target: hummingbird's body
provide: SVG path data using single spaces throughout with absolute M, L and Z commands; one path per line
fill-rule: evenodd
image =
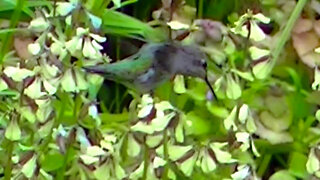
M 159 85 L 175 76 L 177 74 L 203 78 L 208 84 L 206 69 L 205 55 L 195 47 L 192 46 L 180 45 L 173 43 L 161 43 L 157 44 L 148 44 L 142 47 L 138 53 L 134 55 L 115 63 L 86 67 L 85 68 L 88 72 L 97 73 L 102 75 L 107 79 L 121 83 L 128 87 L 136 90 L 141 93 L 149 92 Z M 210 88 L 212 90 L 211 85 Z

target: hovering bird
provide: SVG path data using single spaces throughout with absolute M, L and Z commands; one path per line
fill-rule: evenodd
M 207 76 L 207 64 L 205 60 L 206 57 L 204 53 L 200 51 L 197 47 L 189 45 L 182 45 L 175 43 L 161 43 L 157 44 L 146 44 L 134 55 L 115 63 L 106 64 L 94 66 L 84 67 L 87 72 L 99 74 L 103 75 L 106 79 L 118 82 L 141 93 L 146 93 L 151 91 L 161 84 L 178 74 L 186 76 L 198 77 L 204 80 L 207 84 L 212 92 L 215 99 L 217 99 L 212 87 L 209 82 Z

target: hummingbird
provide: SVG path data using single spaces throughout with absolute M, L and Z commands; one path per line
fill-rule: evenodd
M 144 45 L 139 51 L 139 52 L 129 57 L 114 63 L 83 67 L 87 72 L 92 73 L 101 74 L 106 79 L 121 83 L 127 87 L 143 94 L 150 92 L 158 86 L 174 77 L 176 75 L 181 75 L 202 78 L 209 87 L 215 99 L 217 99 L 213 89 L 208 80 L 207 73 L 206 55 L 197 47 L 190 45 L 183 45 L 171 42 L 172 43 L 152 43 Z

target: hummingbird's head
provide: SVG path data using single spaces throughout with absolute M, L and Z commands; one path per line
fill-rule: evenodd
M 178 69 L 177 73 L 179 74 L 196 77 L 202 78 L 206 83 L 210 89 L 215 99 L 217 99 L 217 97 L 208 79 L 207 72 L 207 70 L 206 55 L 196 47 L 192 46 L 182 46 L 180 49 L 179 47 L 176 56 L 177 59 L 175 65 Z
M 167 71 L 173 75 L 179 74 L 187 76 L 199 77 L 205 80 L 206 74 L 206 70 L 207 66 L 206 61 L 206 55 L 195 46 L 188 45 L 184 45 L 172 43 L 167 43 L 165 44 L 161 44 L 155 48 L 154 54 L 157 64 L 163 69 Z
M 155 58 L 157 59 L 157 63 L 164 69 L 171 73 L 172 75 L 179 74 L 183 75 L 188 76 L 198 77 L 204 80 L 209 87 L 215 99 L 217 99 L 213 89 L 208 79 L 207 74 L 207 65 L 206 60 L 207 58 L 204 52 L 203 52 L 198 48 L 194 46 L 188 45 L 180 45 L 171 43 L 169 44 L 160 45 L 160 46 L 156 48 L 155 53 Z
M 177 74 L 180 74 L 188 76 L 198 77 L 204 79 L 206 78 L 207 74 L 207 70 L 206 55 L 196 47 L 194 46 L 185 45 L 178 48 L 176 55 L 176 60 L 174 64 L 174 65 L 177 70 Z

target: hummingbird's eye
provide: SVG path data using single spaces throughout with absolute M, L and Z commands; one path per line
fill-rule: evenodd
M 207 64 L 206 61 L 202 61 L 202 67 L 207 68 Z

